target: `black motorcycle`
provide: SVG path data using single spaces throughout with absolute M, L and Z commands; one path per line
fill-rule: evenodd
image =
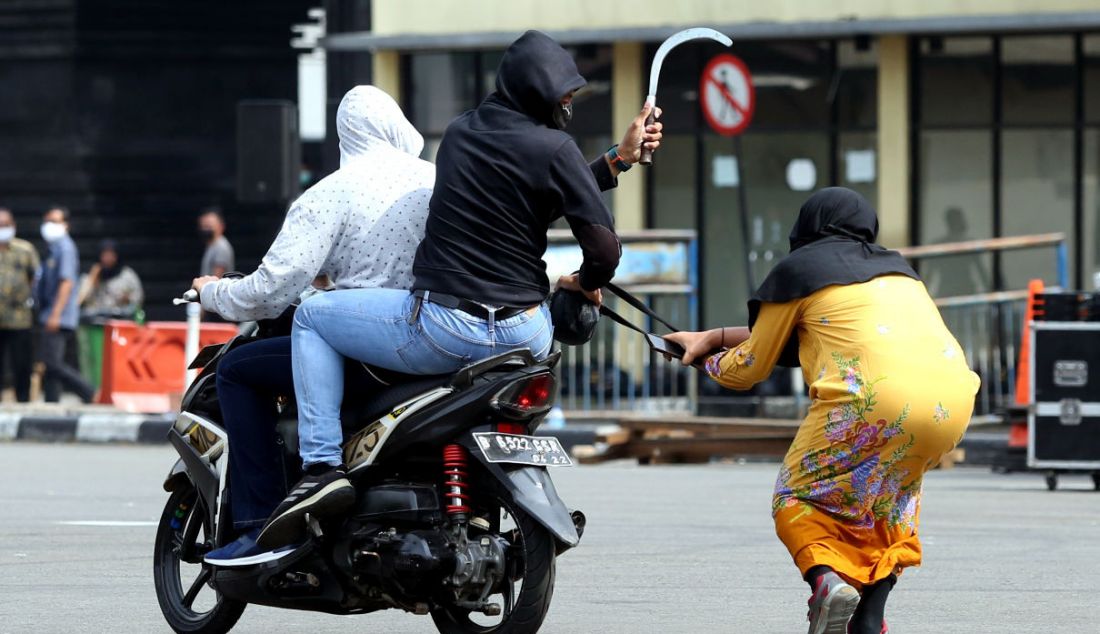
M 585 516 L 568 510 L 557 494 L 546 467 L 572 465 L 557 439 L 532 435 L 552 405 L 556 386 L 553 370 L 559 355 L 537 362 L 528 350 L 505 353 L 468 366 L 453 375 L 400 377 L 358 364 L 348 371 L 359 371 L 382 389 L 360 390 L 346 400 L 344 457 L 358 497 L 344 518 L 322 521 L 306 516 L 308 538 L 301 546 L 277 553 L 277 558 L 253 565 L 222 567 L 204 563 L 205 554 L 235 538 L 228 498 L 228 442 L 214 385 L 219 361 L 229 351 L 279 329 L 261 321 L 256 331 L 202 350 L 191 366 L 202 370 L 187 390 L 169 440 L 180 456 L 163 485 L 170 494 L 156 533 L 153 579 L 164 618 L 175 632 L 209 634 L 229 632 L 249 603 L 338 614 L 357 614 L 393 608 L 432 617 L 440 633 L 512 634 L 537 632 L 547 614 L 553 591 L 556 556 L 579 543 Z M 284 485 L 290 486 L 301 476 L 291 399 L 280 402 L 287 419 L 277 430 L 285 453 Z

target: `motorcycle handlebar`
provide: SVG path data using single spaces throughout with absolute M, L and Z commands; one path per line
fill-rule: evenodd
M 199 295 L 193 288 L 184 293 L 181 297 L 172 299 L 174 305 L 180 305 L 190 303 L 195 303 L 199 302 Z

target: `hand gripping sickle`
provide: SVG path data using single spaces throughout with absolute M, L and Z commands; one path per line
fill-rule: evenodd
M 732 45 L 732 39 L 714 29 L 698 27 L 683 30 L 667 38 L 659 47 L 654 57 L 651 68 L 648 96 L 645 103 L 650 106 L 655 106 L 658 80 L 664 59 L 673 48 L 687 41 L 699 39 L 710 39 L 718 42 L 728 47 Z M 644 148 L 639 162 L 644 165 L 650 165 L 652 161 L 652 152 Z M 653 110 L 647 117 L 645 124 L 647 127 L 653 123 L 655 119 Z

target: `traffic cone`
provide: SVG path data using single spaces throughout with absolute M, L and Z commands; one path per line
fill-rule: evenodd
M 1030 324 L 1035 318 L 1043 316 L 1042 300 L 1037 297 L 1044 292 L 1044 283 L 1040 278 L 1029 281 L 1028 288 L 1028 297 L 1025 309 L 1020 347 L 1020 352 L 1017 365 L 1016 388 L 1015 400 L 1017 405 L 1025 406 L 1030 405 L 1029 386 L 1030 348 Z

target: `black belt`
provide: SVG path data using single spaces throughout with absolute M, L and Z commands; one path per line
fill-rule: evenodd
M 493 311 L 478 303 L 457 297 L 432 291 L 416 290 L 411 293 L 417 298 L 417 302 L 414 306 L 413 313 L 414 317 L 418 314 L 420 302 L 425 301 L 448 308 L 460 310 L 473 316 L 488 320 L 491 318 L 495 321 L 501 321 L 520 314 L 530 309 L 532 307 L 503 307 Z

